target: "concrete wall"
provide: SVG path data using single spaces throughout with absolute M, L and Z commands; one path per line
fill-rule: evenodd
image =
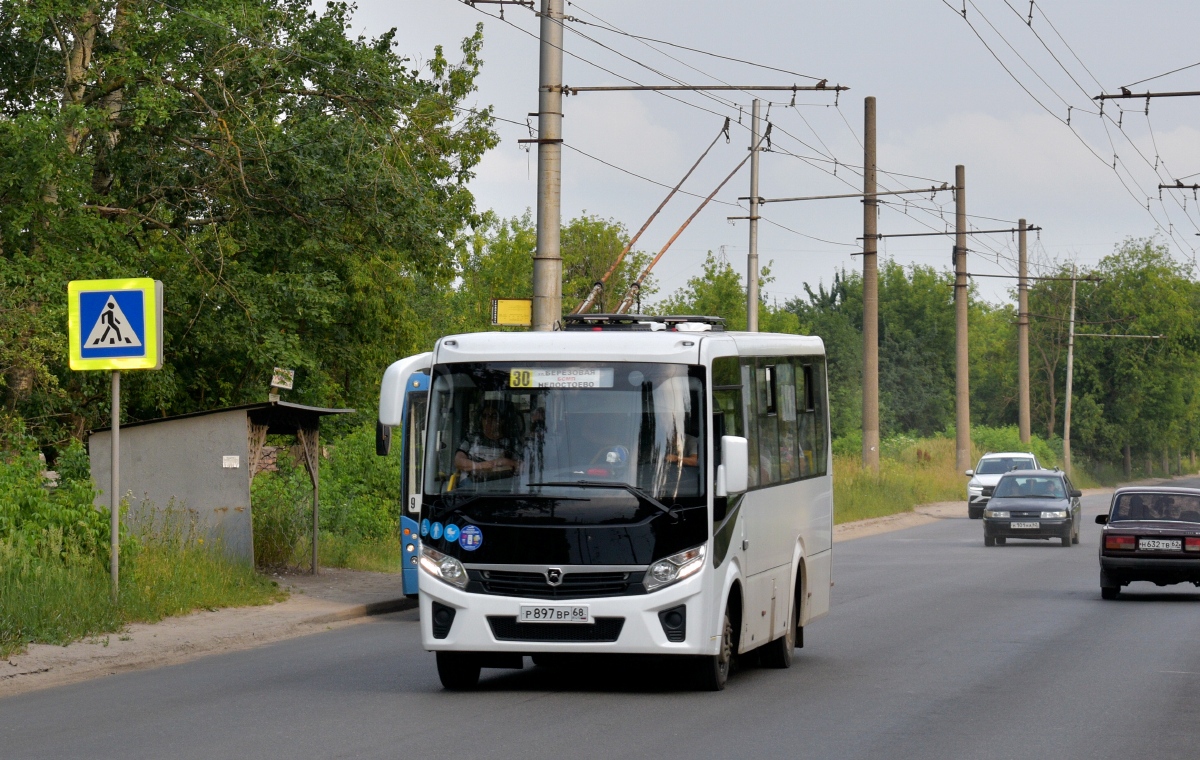
M 125 428 L 120 431 L 120 485 L 121 493 L 130 497 L 130 518 L 143 524 L 152 517 L 162 524 L 164 512 L 173 501 L 174 512 L 168 519 L 194 523 L 209 545 L 221 545 L 229 555 L 253 563 L 253 549 L 248 461 L 247 413 L 242 409 Z M 95 433 L 88 439 L 92 476 L 100 493 L 95 504 L 107 507 L 109 503 L 111 434 L 105 431 Z M 238 467 L 224 467 L 224 457 L 237 457 Z

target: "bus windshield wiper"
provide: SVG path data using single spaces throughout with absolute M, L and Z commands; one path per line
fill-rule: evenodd
M 674 515 L 673 509 L 667 506 L 649 494 L 642 488 L 621 482 L 580 480 L 576 481 L 560 481 L 528 483 L 527 487 L 549 486 L 556 487 L 570 487 L 579 486 L 625 490 L 636 497 L 643 499 L 666 514 Z

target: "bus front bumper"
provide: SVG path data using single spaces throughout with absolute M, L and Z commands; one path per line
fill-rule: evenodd
M 702 573 L 652 593 L 614 597 L 554 600 L 470 593 L 420 572 L 420 609 L 422 645 L 428 651 L 529 653 L 716 654 L 719 643 L 716 635 L 708 635 L 713 626 L 703 595 Z M 594 623 L 519 623 L 517 619 L 521 605 L 587 605 Z M 683 607 L 684 631 L 675 630 L 669 640 L 664 618 Z

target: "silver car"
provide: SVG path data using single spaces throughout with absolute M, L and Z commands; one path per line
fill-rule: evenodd
M 987 453 L 980 460 L 976 468 L 964 472 L 970 479 L 967 485 L 967 499 L 968 515 L 970 519 L 980 519 L 991 496 L 991 492 L 1003 474 L 1015 470 L 1036 470 L 1042 468 L 1034 455 L 1028 452 L 1005 452 L 1003 453 Z

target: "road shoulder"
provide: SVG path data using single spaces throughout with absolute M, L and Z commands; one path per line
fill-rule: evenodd
M 265 606 L 221 609 L 168 618 L 154 624 L 134 624 L 119 632 L 59 646 L 39 644 L 0 662 L 0 698 L 119 673 L 181 663 L 214 654 L 243 650 L 362 622 L 371 616 L 413 608 L 417 603 L 401 596 L 399 575 L 328 569 L 315 577 L 307 575 L 277 575 L 272 577 L 291 593 L 285 601 Z

